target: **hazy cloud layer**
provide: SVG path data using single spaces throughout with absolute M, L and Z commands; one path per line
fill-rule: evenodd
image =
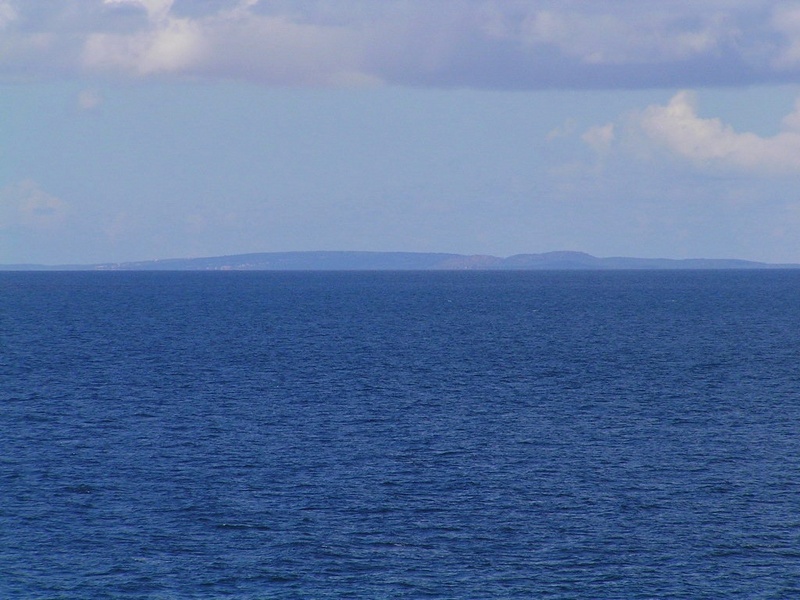
M 135 0 L 66 0 L 60 1 L 0 0 L 0 71 L 5 78 L 106 74 L 112 76 L 244 79 L 271 85 L 312 85 L 327 86 L 385 84 L 440 87 L 457 86 L 510 89 L 680 87 L 799 81 L 800 77 L 800 3 L 759 0 L 654 1 L 488 0 L 382 0 Z

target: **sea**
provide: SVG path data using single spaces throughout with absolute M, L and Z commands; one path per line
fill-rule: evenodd
M 299 599 L 352 598 L 699 599 L 800 597 L 800 270 L 746 271 L 391 272 L 0 272 L 0 599 L 186 598 Z

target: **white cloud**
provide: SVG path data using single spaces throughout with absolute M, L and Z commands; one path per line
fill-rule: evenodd
M 14 21 L 17 17 L 17 13 L 9 1 L 0 1 L 0 30 L 5 28 Z
M 683 91 L 675 95 L 666 106 L 654 105 L 644 110 L 635 120 L 638 127 L 653 142 L 674 154 L 699 166 L 728 167 L 751 171 L 776 172 L 800 172 L 800 101 L 794 111 L 782 120 L 782 130 L 772 137 L 763 137 L 751 132 L 736 132 L 734 128 L 717 118 L 701 118 L 697 113 L 694 93 Z
M 0 229 L 15 228 L 21 227 L 27 229 L 49 229 L 57 226 L 65 221 L 68 210 L 67 202 L 42 190 L 37 183 L 31 180 L 23 181 L 0 189 Z
M 613 122 L 605 125 L 593 127 L 586 131 L 581 137 L 583 141 L 598 153 L 603 153 L 608 151 L 615 138 L 615 127 Z
M 288 15 L 262 15 L 251 12 L 258 2 L 247 0 L 233 7 L 196 18 L 177 16 L 171 11 L 172 0 L 105 0 L 109 2 L 142 5 L 147 9 L 149 24 L 147 29 L 121 33 L 93 33 L 87 36 L 82 58 L 83 66 L 90 71 L 120 71 L 142 76 L 174 73 L 181 76 L 235 78 L 248 79 L 280 84 L 350 85 L 376 82 L 377 78 L 364 70 L 367 55 L 362 34 L 358 29 L 311 22 Z
M 178 72 L 192 69 L 202 58 L 206 50 L 204 42 L 205 33 L 199 22 L 186 18 L 175 18 L 170 15 L 172 0 L 105 0 L 105 4 L 138 4 L 146 9 L 151 26 L 145 30 L 126 34 L 106 33 L 92 33 L 86 39 L 83 57 L 83 64 L 90 69 L 110 70 L 119 69 L 141 75 L 148 75 L 166 72 Z

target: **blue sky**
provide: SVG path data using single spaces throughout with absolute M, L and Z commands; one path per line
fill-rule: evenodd
M 82 263 L 293 250 L 437 251 L 502 255 L 575 249 L 600 256 L 727 257 L 779 262 L 800 261 L 800 3 L 751 0 L 663 1 L 383 0 L 0 0 L 0 263 Z

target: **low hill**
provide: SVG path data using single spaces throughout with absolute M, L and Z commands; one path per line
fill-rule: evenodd
M 504 258 L 485 255 L 466 255 L 442 253 L 329 251 L 315 252 L 279 252 L 243 254 L 226 256 L 83 265 L 0 265 L 0 270 L 32 271 L 37 270 L 162 271 L 233 270 L 272 271 L 324 271 L 347 270 L 363 271 L 394 270 L 648 270 L 755 269 L 800 268 L 798 264 L 777 264 L 731 259 L 656 259 L 621 257 L 600 258 L 585 253 L 564 251 L 535 254 L 520 254 Z

